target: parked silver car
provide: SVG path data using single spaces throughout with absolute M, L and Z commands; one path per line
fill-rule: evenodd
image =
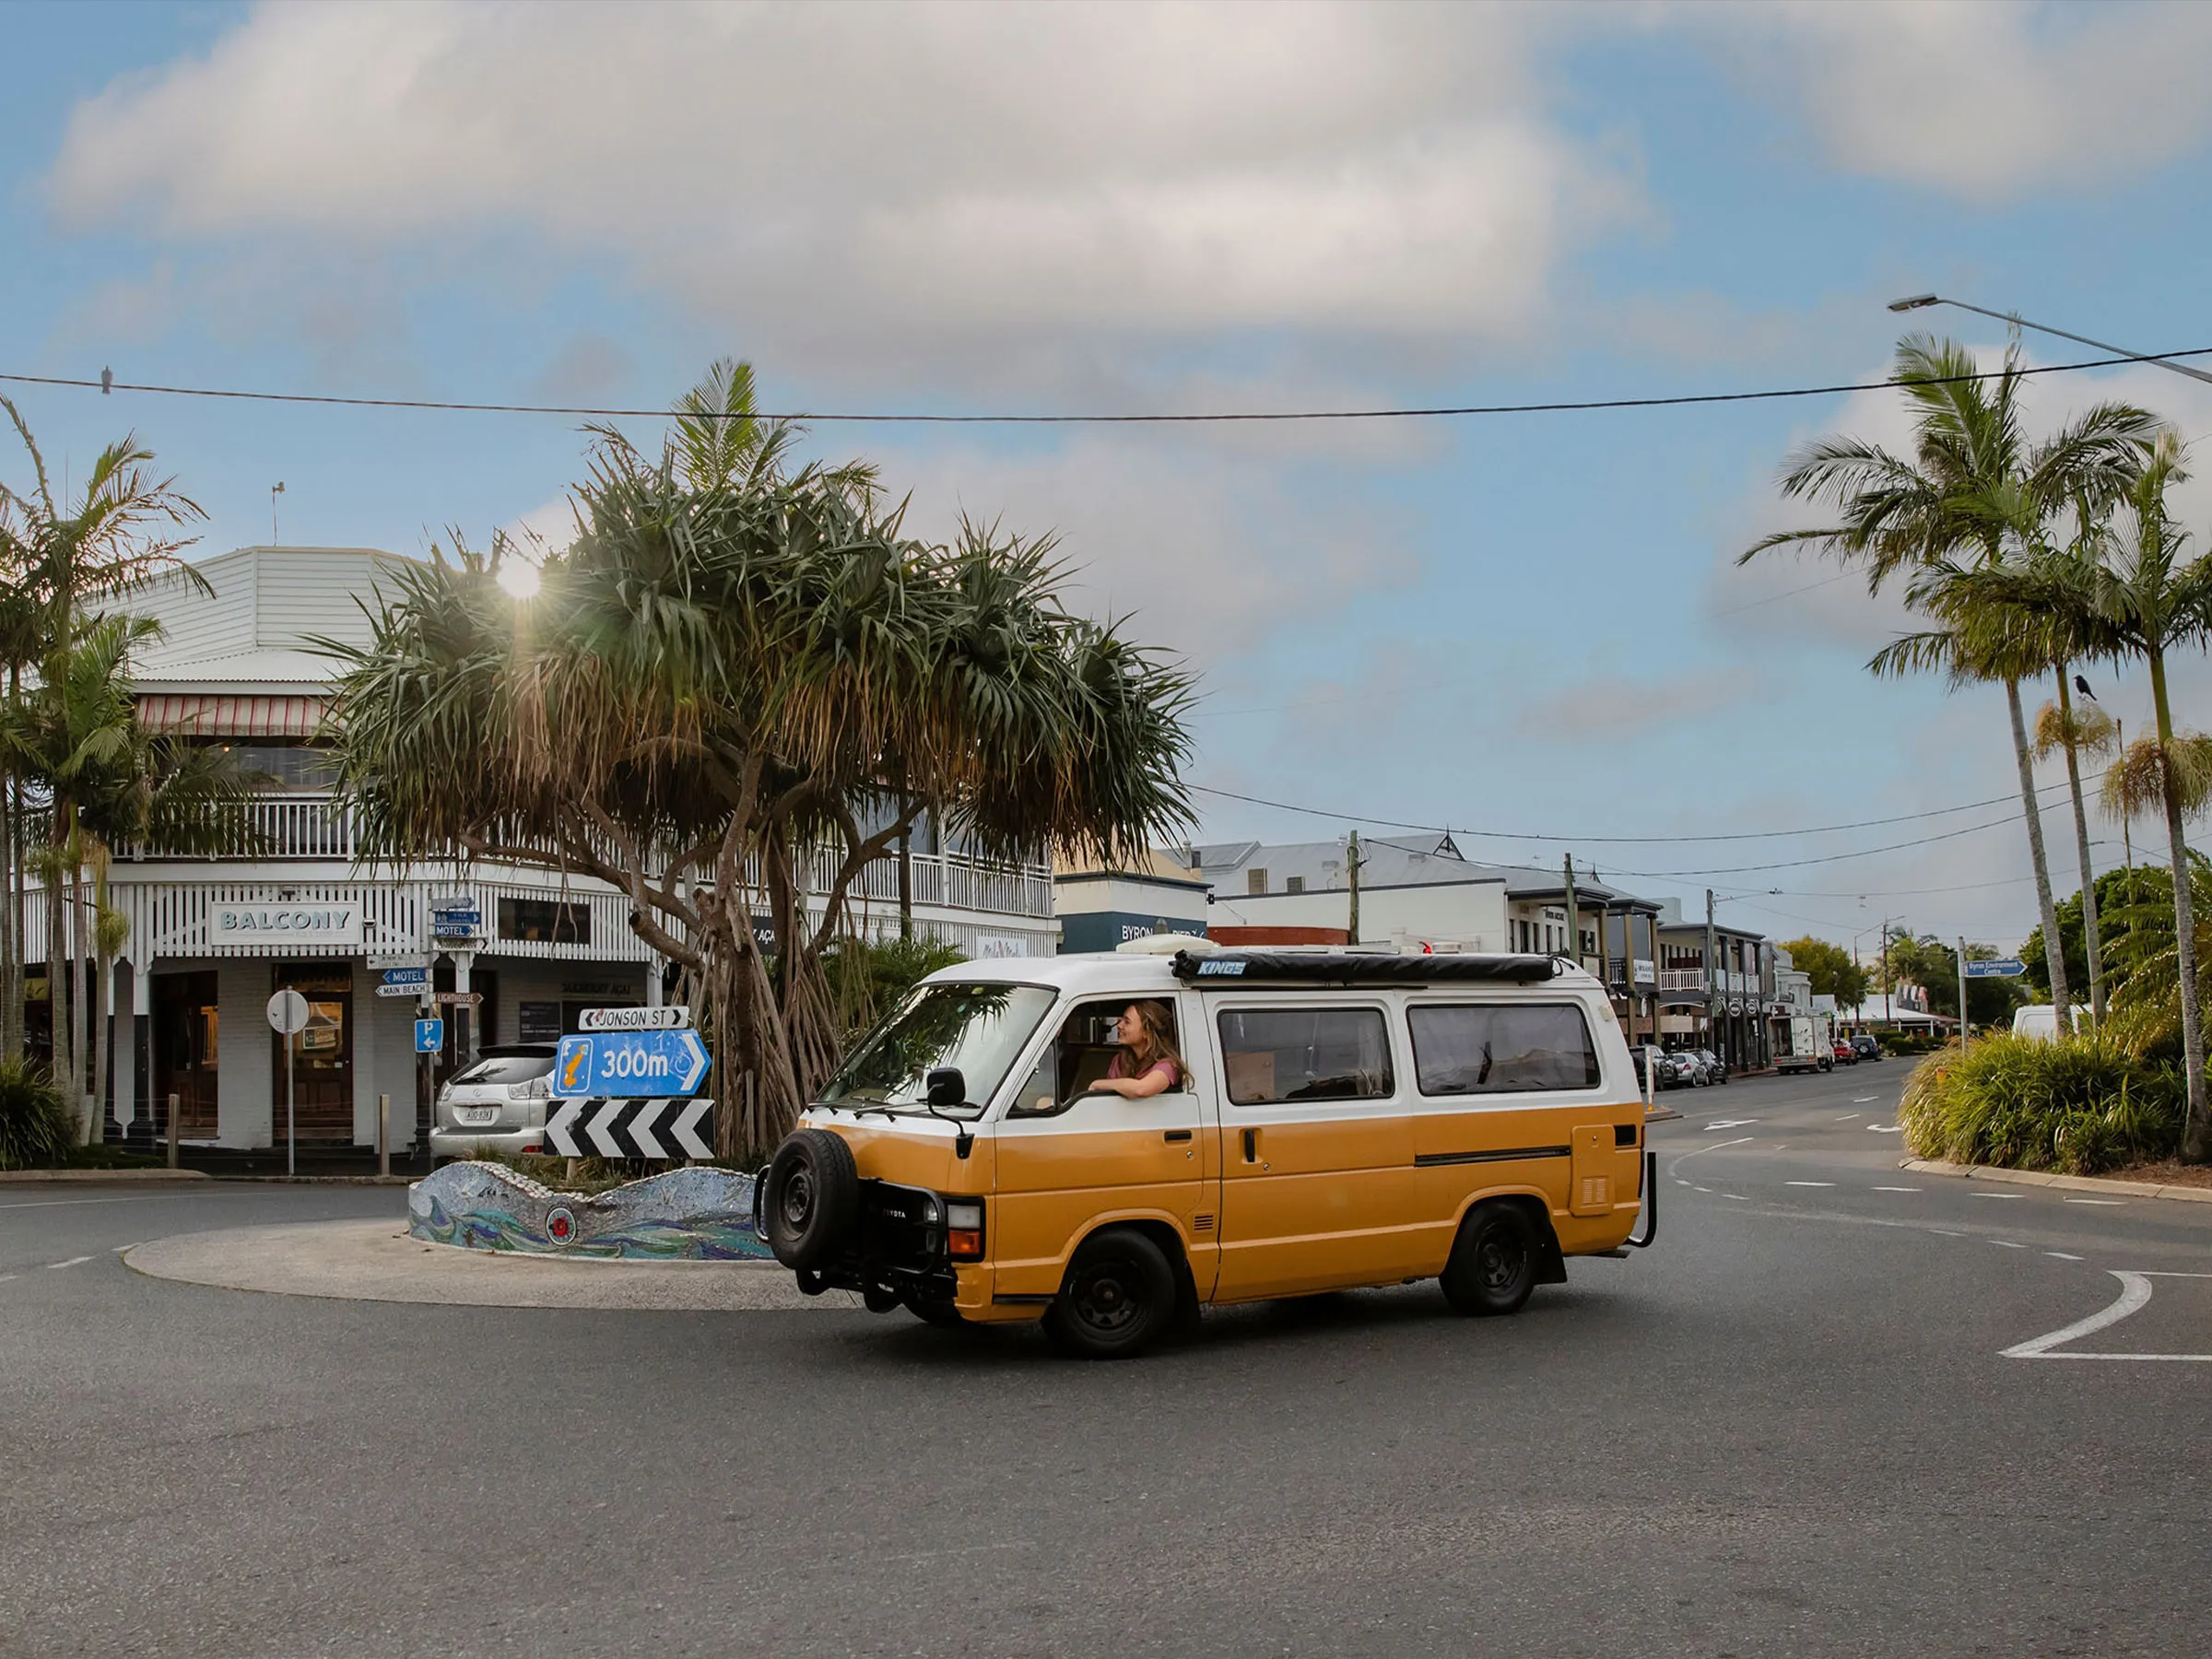
M 540 1150 L 556 1049 L 550 1043 L 485 1046 L 477 1062 L 448 1079 L 438 1093 L 430 1143 L 433 1159 L 470 1157 L 484 1149 L 515 1154 Z

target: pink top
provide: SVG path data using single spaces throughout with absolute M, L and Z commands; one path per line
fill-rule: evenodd
M 1165 1068 L 1168 1073 L 1168 1086 L 1171 1090 L 1180 1080 L 1180 1069 L 1172 1060 L 1162 1057 L 1147 1065 L 1137 1076 L 1147 1077 L 1153 1072 Z M 1127 1067 L 1129 1051 L 1123 1049 L 1116 1052 L 1111 1062 L 1106 1075 L 1111 1080 L 1132 1077 Z

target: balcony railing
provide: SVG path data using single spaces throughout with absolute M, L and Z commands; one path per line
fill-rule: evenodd
M 350 863 L 359 846 L 350 810 L 341 802 L 325 795 L 272 793 L 256 796 L 245 806 L 246 833 L 237 853 L 184 857 L 141 848 L 127 849 L 121 856 L 127 861 L 196 863 L 305 860 Z M 909 859 L 914 905 L 1037 917 L 1053 915 L 1052 875 L 1044 866 L 998 865 L 953 853 L 912 853 Z M 876 911 L 897 902 L 900 881 L 898 856 L 888 853 L 866 865 L 849 888 L 852 904 Z M 827 848 L 814 851 L 801 877 L 809 891 L 826 893 L 836 878 L 837 856 Z
M 1708 988 L 1707 975 L 1702 968 L 1687 969 L 1668 969 L 1661 971 L 1658 975 L 1659 988 L 1662 992 L 1705 992 Z

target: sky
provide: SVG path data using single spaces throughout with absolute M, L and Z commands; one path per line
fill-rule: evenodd
M 1561 402 L 1878 381 L 1905 326 L 1936 327 L 1994 360 L 2004 326 L 1957 310 L 1891 315 L 1888 299 L 1932 290 L 2147 352 L 2212 347 L 2212 323 L 2183 303 L 2212 273 L 2212 110 L 2195 83 L 2212 48 L 2212 7 L 1979 5 L 1149 6 L 51 6 L 18 2 L 0 15 L 18 73 L 0 111 L 0 373 L 350 396 L 663 408 L 721 355 L 751 361 L 770 409 L 949 413 L 1188 412 Z M 1809 932 L 1871 952 L 1882 924 L 2016 947 L 2036 919 L 2002 693 L 1870 678 L 1865 662 L 1911 619 L 1830 564 L 1735 556 L 1765 532 L 1817 522 L 1773 487 L 1791 449 L 1827 431 L 1905 441 L 1892 391 L 1781 401 L 1418 420 L 1129 427 L 813 425 L 809 453 L 873 461 L 924 534 L 947 535 L 963 513 L 1058 537 L 1078 603 L 1179 653 L 1203 675 L 1191 771 L 1204 841 L 1447 825 L 1470 856 L 1584 869 L 1782 938 Z M 408 553 L 524 524 L 557 533 L 586 444 L 577 418 L 258 405 L 4 382 L 62 470 L 132 429 L 208 512 L 201 552 L 279 539 Z M 2212 386 L 2145 364 L 2038 380 L 2029 407 L 2045 426 L 2108 397 L 2145 403 L 2196 441 L 2212 429 Z M 2098 697 L 2134 731 L 2148 719 L 2146 682 L 2092 667 Z M 2194 660 L 2176 671 L 2177 719 L 2204 726 L 2212 675 Z M 2045 818 L 2060 891 L 2079 880 L 2062 791 Z M 2092 816 L 2099 869 L 2122 858 L 2122 826 Z M 2212 533 L 2212 485 L 2183 497 L 2192 531 Z M 2034 363 L 2096 355 L 2028 334 Z

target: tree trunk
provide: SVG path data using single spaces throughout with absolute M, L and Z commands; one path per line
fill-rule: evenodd
M 2073 739 L 2072 708 L 2065 664 L 2057 668 L 2058 703 L 2065 739 L 2065 754 L 2077 836 L 2086 954 L 2089 983 L 2092 1030 L 2101 1029 L 2106 1014 L 2105 982 L 2101 966 L 2100 921 L 2077 753 Z
M 0 900 L 0 1062 L 19 1059 L 23 1050 L 24 976 L 27 941 L 23 937 L 25 888 L 19 816 L 19 784 L 16 779 L 0 779 L 0 880 L 5 884 L 5 898 Z
M 2207 1111 L 2205 1069 L 2206 1059 L 2199 1000 L 2193 897 L 2181 801 L 2164 760 L 2171 753 L 2172 735 L 2162 653 L 2153 651 L 2148 657 L 2161 754 L 2162 790 L 2172 865 L 2178 971 L 2188 1103 L 2181 1145 L 2182 1160 L 2192 1163 L 2212 1162 L 2212 1113 Z
M 71 1014 L 70 1030 L 70 1081 L 72 1104 L 81 1114 L 82 1144 L 90 1146 L 100 1137 L 97 1108 L 87 1110 L 88 1046 L 84 1006 L 85 991 L 83 969 L 89 959 L 82 865 L 76 863 L 70 871 L 69 888 Z
M 2005 683 L 2047 961 L 2058 1032 L 2063 1036 L 2071 1030 L 2070 1002 L 2062 943 L 2059 935 L 2032 766 L 2018 679 L 2007 678 Z
M 91 1096 L 88 1145 L 104 1139 L 110 1048 L 110 1003 L 112 984 L 112 960 L 94 949 L 94 973 L 92 992 Z

